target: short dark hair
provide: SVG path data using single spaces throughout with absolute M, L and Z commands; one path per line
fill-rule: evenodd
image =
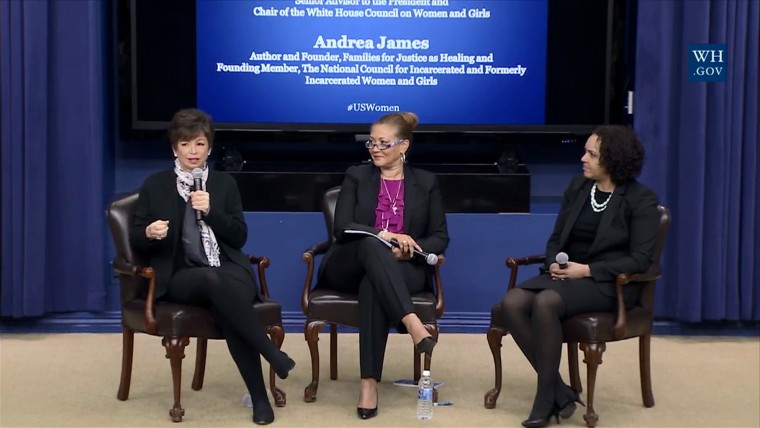
M 416 114 L 411 112 L 402 112 L 400 113 L 391 113 L 384 115 L 377 120 L 374 124 L 381 124 L 395 126 L 397 129 L 397 136 L 402 139 L 406 139 L 412 142 L 412 134 L 418 123 L 418 118 Z
M 633 130 L 628 127 L 619 125 L 605 125 L 597 128 L 592 132 L 600 139 L 600 163 L 605 169 L 614 183 L 619 184 L 625 183 L 633 180 L 640 175 L 643 166 L 645 151 L 643 146 L 638 137 Z
M 174 115 L 168 129 L 168 137 L 173 147 L 180 141 L 186 141 L 202 134 L 207 140 L 209 144 L 209 148 L 213 145 L 214 127 L 212 117 L 203 111 L 193 108 L 189 108 L 178 111 Z

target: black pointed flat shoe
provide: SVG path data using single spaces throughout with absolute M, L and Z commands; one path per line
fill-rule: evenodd
M 287 362 L 284 366 L 279 368 L 275 368 L 275 372 L 279 378 L 285 380 L 288 376 L 290 371 L 291 371 L 295 368 L 296 364 L 294 360 L 288 357 L 288 361 Z
M 260 425 L 266 425 L 271 423 L 274 421 L 275 417 L 271 404 L 267 401 L 268 402 L 253 403 L 253 415 L 252 419 L 255 424 Z

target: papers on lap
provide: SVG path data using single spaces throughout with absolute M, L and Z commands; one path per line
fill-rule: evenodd
M 372 237 L 380 241 L 390 248 L 393 246 L 390 242 L 371 232 L 361 230 L 351 229 L 345 229 L 342 233 L 346 233 L 359 236 L 359 235 L 363 235 Z

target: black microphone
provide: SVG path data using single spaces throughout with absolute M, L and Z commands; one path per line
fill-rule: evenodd
M 555 260 L 558 264 L 560 269 L 565 269 L 569 265 L 567 265 L 569 258 L 569 256 L 564 252 L 559 252 L 556 256 Z
M 203 170 L 199 168 L 194 168 L 191 173 L 194 181 L 193 190 L 196 191 L 203 190 L 202 183 L 203 174 Z M 196 218 L 196 222 L 200 222 L 202 218 L 202 214 L 200 210 L 195 210 Z
M 436 265 L 438 261 L 438 256 L 434 254 L 425 252 L 423 251 L 419 251 L 412 247 L 413 253 L 417 256 L 422 258 L 429 265 Z M 401 248 L 399 243 L 395 238 L 389 241 L 395 248 Z

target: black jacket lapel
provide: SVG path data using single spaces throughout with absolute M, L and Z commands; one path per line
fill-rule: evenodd
M 615 217 L 620 207 L 621 201 L 623 200 L 627 186 L 624 184 L 616 186 L 616 187 L 608 204 L 604 211 L 594 240 L 589 250 L 589 255 L 593 254 L 596 248 L 600 243 L 601 240 L 605 238 L 606 232 L 611 226 L 612 221 Z
M 374 167 L 369 170 L 371 175 L 368 180 L 361 180 L 357 198 L 368 199 L 357 201 L 357 209 L 360 211 L 356 213 L 356 219 L 357 223 L 364 224 L 371 226 L 375 224 L 375 210 L 380 187 L 380 172 L 379 168 Z
M 181 215 L 185 213 L 180 212 L 179 204 L 177 199 L 180 197 L 177 190 L 176 176 L 173 170 L 167 171 L 167 180 L 162 180 L 166 187 L 162 189 L 160 194 L 169 196 L 161 203 L 167 204 L 167 211 L 169 214 L 169 228 L 175 228 L 175 232 L 179 232 L 182 219 Z M 175 251 L 180 238 L 181 233 L 173 233 L 172 246 Z

